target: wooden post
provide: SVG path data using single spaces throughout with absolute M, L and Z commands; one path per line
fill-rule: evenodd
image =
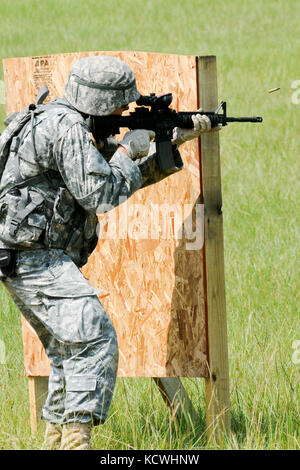
M 207 423 L 208 437 L 219 440 L 223 432 L 228 432 L 230 428 L 228 354 L 225 291 L 223 229 L 221 183 L 219 137 L 219 132 L 201 135 L 202 192 L 204 203 L 205 233 L 205 265 L 207 298 L 206 303 L 206 312 L 207 318 L 206 325 L 208 346 L 207 350 L 209 370 L 209 376 L 206 380 L 207 414 Z M 216 56 L 203 56 L 198 58 L 198 85 L 199 103 L 202 109 L 210 111 L 216 109 L 218 104 Z
M 171 417 L 174 418 L 180 422 L 183 418 L 186 422 L 194 424 L 192 425 L 196 427 L 199 425 L 199 416 L 194 408 L 192 403 L 189 398 L 187 393 L 179 378 L 153 378 L 158 388 L 161 393 L 164 400 L 169 407 L 171 412 Z
M 29 390 L 30 410 L 31 430 L 32 434 L 36 433 L 38 428 L 38 424 L 40 419 L 41 411 L 47 396 L 48 390 L 48 377 L 37 376 L 35 377 L 29 377 Z

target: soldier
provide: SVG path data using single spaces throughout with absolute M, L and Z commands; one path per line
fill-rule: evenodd
M 8 266 L 2 268 L 2 281 L 21 312 L 37 333 L 51 361 L 48 395 L 42 411 L 42 419 L 47 420 L 44 448 L 90 449 L 91 428 L 106 420 L 114 389 L 118 362 L 118 349 L 116 332 L 97 295 L 99 291 L 90 285 L 78 269 L 86 263 L 97 242 L 96 227 L 98 222 L 97 215 L 104 211 L 108 204 L 112 207 L 118 206 L 120 198 L 128 198 L 140 188 L 156 182 L 183 167 L 177 146 L 210 130 L 210 120 L 205 116 L 197 115 L 194 119 L 195 128 L 191 130 L 175 129 L 173 142 L 178 166 L 166 174 L 159 171 L 155 156 L 154 132 L 141 129 L 128 132 L 119 143 L 112 136 L 96 143 L 87 124 L 87 115 L 101 116 L 121 113 L 140 97 L 133 72 L 121 59 L 104 56 L 83 58 L 72 66 L 64 92 L 64 96 L 43 106 L 42 112 L 31 112 L 33 118 L 22 129 L 10 149 L 0 183 L 0 253 L 9 253 Z

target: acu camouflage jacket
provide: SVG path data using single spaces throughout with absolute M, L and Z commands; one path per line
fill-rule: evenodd
M 97 146 L 82 115 L 65 100 L 60 98 L 44 106 L 45 110 L 35 116 L 33 127 L 29 123 L 24 126 L 17 153 L 11 148 L 0 182 L 0 248 L 8 248 L 21 250 L 45 247 L 63 249 L 79 267 L 85 264 L 89 255 L 97 244 L 96 229 L 98 220 L 96 215 L 118 205 L 120 198 L 124 199 L 129 197 L 140 188 L 159 181 L 173 172 L 179 171 L 183 165 L 178 150 L 176 157 L 178 164 L 173 171 L 166 173 L 160 172 L 155 157 L 155 144 L 151 144 L 148 156 L 134 162 L 125 154 L 117 150 L 117 140 L 111 138 Z M 30 181 L 26 184 L 27 179 L 37 177 Z

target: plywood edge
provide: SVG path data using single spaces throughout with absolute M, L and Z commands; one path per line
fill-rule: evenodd
M 71 52 L 65 52 L 50 54 L 40 54 L 32 56 L 8 57 L 2 59 L 3 64 L 9 61 L 15 61 L 27 59 L 42 58 L 40 57 L 47 58 L 53 57 L 70 56 L 74 56 L 74 54 L 100 55 L 110 55 L 114 54 L 116 55 L 127 54 L 131 52 L 127 50 L 117 51 L 113 50 L 109 51 L 95 51 L 75 52 L 77 53 Z M 177 56 L 186 57 L 195 57 L 190 54 L 183 54 L 161 53 L 157 52 L 139 51 L 132 52 L 137 55 L 144 54 L 150 56 L 159 56 L 164 57 L 162 56 L 179 57 Z

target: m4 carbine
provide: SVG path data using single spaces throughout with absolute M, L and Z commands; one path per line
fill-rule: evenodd
M 136 102 L 138 107 L 127 116 L 112 115 L 106 116 L 89 116 L 87 122 L 96 140 L 104 139 L 110 135 L 114 135 L 120 132 L 120 128 L 124 127 L 131 130 L 138 129 L 154 130 L 155 134 L 155 138 L 157 155 L 157 160 L 161 170 L 164 171 L 174 167 L 175 165 L 171 142 L 173 135 L 173 128 L 178 127 L 192 129 L 194 125 L 191 117 L 196 114 L 207 115 L 211 122 L 211 127 L 215 127 L 219 125 L 226 126 L 228 122 L 262 122 L 262 117 L 228 117 L 226 110 L 226 102 L 221 102 L 215 111 L 209 111 L 177 112 L 169 107 L 172 101 L 172 93 L 157 96 L 153 93 L 148 96 L 141 96 Z M 219 113 L 222 108 L 223 113 Z

